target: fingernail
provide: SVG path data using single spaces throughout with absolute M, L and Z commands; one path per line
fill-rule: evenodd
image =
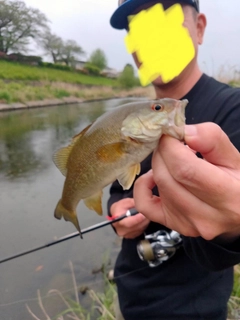
M 184 128 L 185 135 L 189 136 L 193 136 L 197 135 L 197 127 L 194 125 L 185 125 L 185 130 Z

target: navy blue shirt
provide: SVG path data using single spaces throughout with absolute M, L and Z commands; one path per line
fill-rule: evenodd
M 183 237 L 183 245 L 172 258 L 157 267 L 151 268 L 148 263 L 140 260 L 137 253 L 136 246 L 144 237 L 143 235 L 135 239 L 123 239 L 122 248 L 118 256 L 115 267 L 115 274 L 118 290 L 120 307 L 125 320 L 175 320 L 179 319 L 190 320 L 226 320 L 227 314 L 227 303 L 233 286 L 233 265 L 240 263 L 240 239 L 227 246 L 217 244 L 213 241 L 207 241 L 202 238 Z M 240 150 L 240 89 L 231 87 L 203 74 L 199 81 L 183 99 L 188 99 L 189 103 L 186 108 L 186 124 L 192 124 L 207 122 L 215 122 L 225 131 L 235 146 Z M 133 188 L 124 191 L 116 180 L 110 190 L 110 198 L 108 202 L 108 209 L 115 202 L 123 198 L 133 197 Z M 141 163 L 141 175 L 151 169 L 151 155 Z M 151 222 L 145 232 L 149 234 L 161 229 L 166 229 L 164 226 Z M 157 194 L 156 187 L 153 193 Z

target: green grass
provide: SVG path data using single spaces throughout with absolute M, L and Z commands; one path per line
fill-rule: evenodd
M 42 100 L 51 99 L 61 99 L 67 97 L 77 98 L 85 100 L 100 99 L 119 97 L 136 96 L 134 97 L 142 96 L 147 97 L 149 88 L 136 88 L 129 90 L 122 90 L 124 89 L 108 86 L 94 86 L 88 87 L 77 84 L 71 83 L 55 82 L 43 81 L 33 82 L 10 80 L 6 81 L 0 79 L 0 104 L 5 103 L 9 104 L 18 102 L 21 103 L 26 103 L 30 101 Z
M 114 86 L 118 86 L 118 82 L 116 80 L 103 77 L 97 77 L 82 74 L 77 72 L 57 70 L 48 68 L 33 66 L 24 65 L 16 63 L 0 60 L 0 79 L 4 80 L 25 81 L 49 81 L 70 83 L 90 85 Z
M 0 102 L 1 100 L 8 103 L 12 102 L 11 101 L 11 96 L 9 92 L 4 90 L 0 90 Z
M 240 316 L 240 265 L 236 265 L 238 266 L 235 266 L 234 279 L 234 284 L 232 293 L 228 304 L 229 310 L 228 319 L 231 320 L 239 320 Z
M 67 91 L 63 89 L 56 89 L 55 93 L 55 97 L 60 99 L 65 97 L 69 97 L 70 95 L 71 94 Z
M 143 88 L 139 87 L 129 90 L 124 90 L 117 79 L 110 79 L 105 77 L 85 75 L 78 72 L 53 69 L 52 68 L 36 67 L 0 60 L 0 104 L 22 103 L 26 103 L 30 101 L 53 99 L 61 99 L 69 97 L 83 100 L 102 99 L 118 97 L 137 96 L 148 96 L 148 88 Z
M 39 100 L 50 99 L 61 99 L 65 97 L 88 98 L 95 97 L 97 92 L 97 96 L 104 98 L 104 94 L 105 90 L 101 89 L 104 87 L 100 87 L 95 86 L 91 88 L 80 88 L 79 85 L 65 83 L 49 82 L 28 83 L 23 81 L 21 82 L 16 82 L 12 81 L 6 82 L 0 79 L 0 103 L 7 103 L 7 104 L 19 102 L 22 103 Z M 110 96 L 113 95 L 113 89 L 110 87 L 106 87 L 110 94 Z M 109 97 L 108 93 L 106 97 Z

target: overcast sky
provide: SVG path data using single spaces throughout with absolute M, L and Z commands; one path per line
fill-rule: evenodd
M 117 0 L 52 0 L 25 0 L 27 5 L 40 9 L 48 17 L 51 22 L 51 28 L 53 32 L 65 39 L 75 39 L 88 55 L 95 49 L 99 48 L 103 49 L 106 54 L 108 61 L 108 65 L 121 71 L 126 63 L 133 63 L 131 56 L 126 51 L 124 41 L 125 31 L 119 31 L 110 27 L 109 20 L 117 5 Z M 210 75 L 216 75 L 220 73 L 223 67 L 228 71 L 232 69 L 240 69 L 240 0 L 200 0 L 201 12 L 206 14 L 208 21 L 204 42 L 200 49 L 199 62 L 202 69 Z

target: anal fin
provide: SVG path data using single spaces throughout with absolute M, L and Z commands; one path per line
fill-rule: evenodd
M 102 215 L 102 190 L 95 194 L 85 199 L 84 200 L 85 205 L 91 210 L 94 210 L 98 215 Z

